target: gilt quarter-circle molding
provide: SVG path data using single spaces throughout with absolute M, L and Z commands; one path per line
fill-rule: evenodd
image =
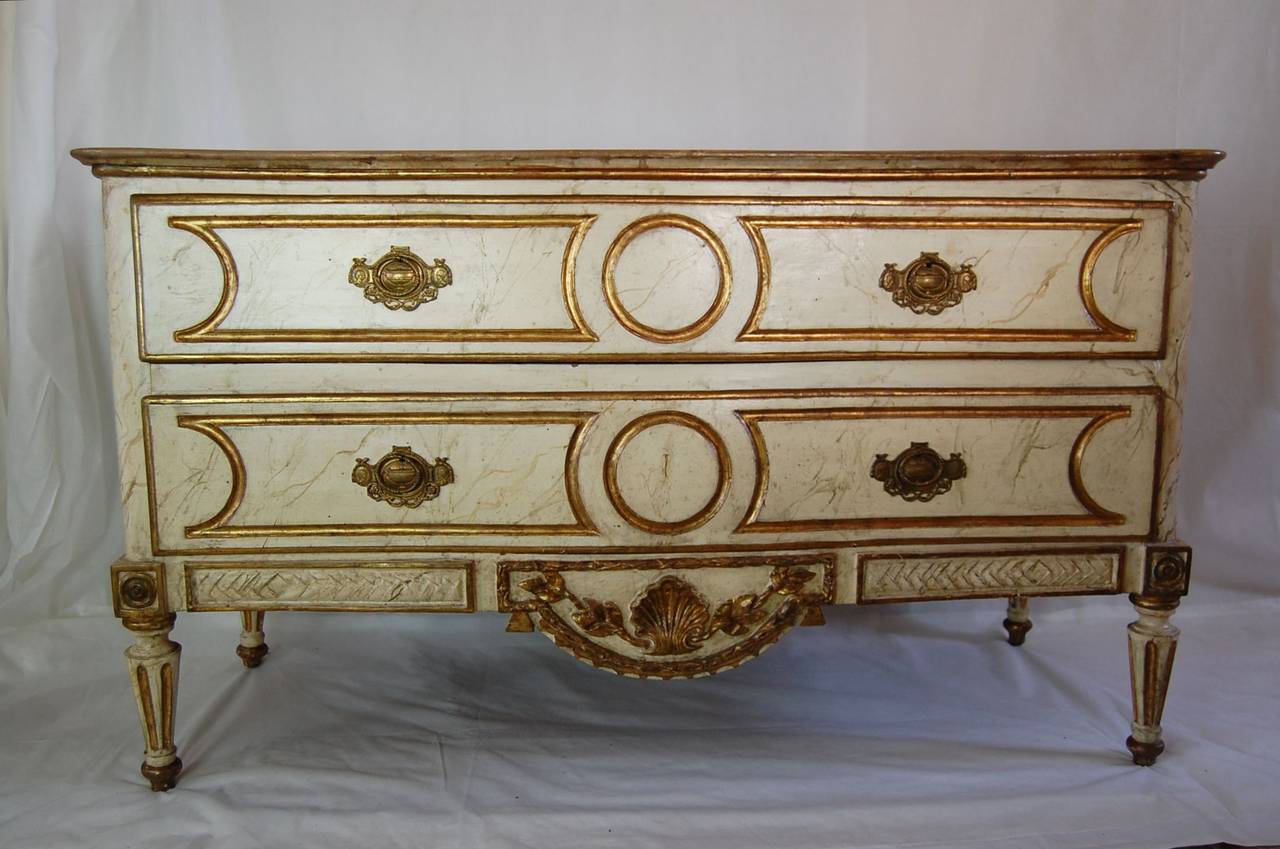
M 707 422 L 693 415 L 679 411 L 667 410 L 643 415 L 633 420 L 620 430 L 606 450 L 604 465 L 604 481 L 606 495 L 617 513 L 632 526 L 650 533 L 672 535 L 688 532 L 704 525 L 718 512 L 727 497 L 732 477 L 732 471 L 729 450 L 721 435 Z M 713 491 L 707 501 L 697 510 L 683 519 L 669 521 L 656 519 L 641 514 L 628 503 L 619 485 L 619 462 L 629 443 L 640 433 L 661 425 L 673 425 L 691 430 L 708 443 L 715 453 L 716 465 L 716 480 Z
M 702 335 L 716 323 L 727 308 L 732 290 L 732 272 L 726 249 L 717 235 L 703 223 L 687 216 L 663 213 L 638 219 L 621 230 L 610 245 L 605 255 L 602 274 L 603 289 L 607 305 L 619 324 L 636 336 L 651 342 L 666 344 L 688 341 Z M 662 228 L 675 228 L 691 234 L 703 242 L 715 259 L 718 271 L 715 296 L 704 313 L 688 324 L 670 329 L 657 327 L 638 319 L 620 299 L 617 282 L 617 265 L 628 246 L 641 235 Z

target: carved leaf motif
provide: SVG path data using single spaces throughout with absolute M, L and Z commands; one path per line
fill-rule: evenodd
M 718 606 L 709 628 L 709 632 L 721 631 L 730 636 L 740 636 L 747 633 L 752 627 L 764 618 L 765 612 L 760 605 L 760 598 L 753 592 L 725 602 Z
M 627 637 L 621 609 L 614 602 L 603 602 L 593 599 L 583 599 L 583 606 L 572 615 L 574 622 L 588 634 L 592 636 L 620 636 Z
M 658 655 L 685 654 L 696 650 L 710 633 L 710 607 L 690 585 L 675 577 L 668 575 L 642 595 L 631 608 L 631 616 L 636 636 L 649 641 L 651 654 Z
M 771 586 L 778 595 L 791 595 L 802 591 L 805 585 L 816 576 L 814 572 L 804 569 L 781 566 L 773 569 L 771 575 Z
M 553 604 L 564 599 L 566 595 L 564 579 L 558 572 L 547 572 L 521 582 L 520 587 L 534 595 L 539 601 L 549 604 Z

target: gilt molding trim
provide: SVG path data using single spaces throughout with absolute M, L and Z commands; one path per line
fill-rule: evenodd
M 704 525 L 716 515 L 727 497 L 732 480 L 732 467 L 729 451 L 722 437 L 710 424 L 695 416 L 681 411 L 665 410 L 647 414 L 633 420 L 619 431 L 605 452 L 604 473 L 605 493 L 611 505 L 632 526 L 651 533 L 671 535 L 685 533 Z M 618 467 L 622 453 L 633 438 L 646 429 L 664 424 L 676 425 L 692 430 L 704 439 L 715 452 L 717 464 L 717 481 L 714 490 L 706 503 L 692 514 L 683 519 L 672 521 L 655 520 L 639 514 L 626 501 L 618 483 Z
M 602 274 L 603 289 L 607 305 L 619 324 L 634 335 L 651 342 L 666 344 L 688 341 L 705 333 L 717 322 L 728 305 L 732 289 L 732 272 L 727 252 L 719 237 L 708 226 L 688 216 L 664 213 L 649 216 L 636 220 L 622 229 L 606 251 Z M 674 228 L 688 232 L 703 242 L 715 259 L 718 271 L 717 291 L 709 307 L 697 318 L 683 326 L 669 330 L 655 327 L 638 320 L 622 301 L 617 289 L 616 270 L 618 262 L 629 244 L 643 234 L 660 228 Z

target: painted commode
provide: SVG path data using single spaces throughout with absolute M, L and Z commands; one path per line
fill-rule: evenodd
M 157 791 L 173 787 L 181 768 L 173 736 L 180 649 L 169 637 L 177 612 L 240 611 L 243 628 L 237 653 L 248 667 L 265 658 L 264 612 L 293 610 L 506 612 L 510 631 L 539 630 L 582 661 L 628 676 L 671 678 L 709 675 L 752 659 L 797 625 L 822 625 L 822 606 L 963 598 L 1006 598 L 1009 642 L 1021 645 L 1031 627 L 1028 597 L 1129 593 L 1139 618 L 1128 628 L 1135 712 L 1128 746 L 1136 763 L 1151 764 L 1163 749 L 1160 723 L 1178 631 L 1168 621 L 1188 587 L 1191 553 L 1174 535 L 1182 350 L 1189 309 L 1191 211 L 1196 183 L 1223 155 L 1212 151 L 857 153 L 577 152 L 293 152 L 97 149 L 72 152 L 103 180 L 109 305 L 127 551 L 111 569 L 114 609 L 135 638 L 126 655 L 146 738 L 143 773 Z

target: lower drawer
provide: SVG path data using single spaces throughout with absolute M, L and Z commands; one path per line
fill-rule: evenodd
M 150 397 L 143 404 L 152 545 L 156 554 L 273 550 L 618 551 L 726 549 L 850 541 L 1007 536 L 1016 539 L 1064 535 L 1138 539 L 1148 534 L 1158 483 L 1161 396 L 1153 390 L 1034 391 L 771 390 L 742 392 Z

